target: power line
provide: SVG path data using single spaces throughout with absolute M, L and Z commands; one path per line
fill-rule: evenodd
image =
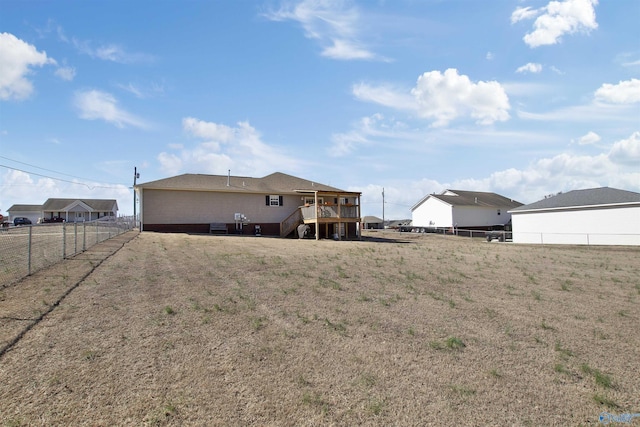
M 83 185 L 92 190 L 98 188 L 113 188 L 114 185 L 125 185 L 123 184 L 111 184 L 111 186 L 90 185 L 86 183 L 82 182 L 73 181 L 67 180 L 60 178 L 53 177 L 24 170 L 5 165 L 0 164 L 0 166 L 9 169 L 19 171 L 25 173 L 42 177 L 50 179 L 68 183 L 78 185 Z
M 82 180 L 88 181 L 92 181 L 91 179 L 87 178 L 80 177 L 64 173 L 49 169 L 41 167 L 27 163 L 12 159 L 2 156 L 0 156 L 1 159 L 9 160 L 9 161 L 25 165 L 31 167 L 60 175 L 66 176 Z M 54 179 L 53 177 L 41 175 L 31 172 L 23 171 L 19 169 L 13 168 L 8 166 L 0 165 L 1 166 L 6 167 L 10 169 L 18 170 L 27 173 L 32 173 L 32 174 L 49 178 Z M 109 183 L 105 184 L 117 185 L 121 185 L 123 184 Z

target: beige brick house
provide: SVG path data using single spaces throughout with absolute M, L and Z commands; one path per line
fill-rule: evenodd
M 353 238 L 358 236 L 360 217 L 360 201 L 361 193 L 345 191 L 337 188 L 282 173 L 277 172 L 260 178 L 220 175 L 186 174 L 141 184 L 135 186 L 140 208 L 140 231 L 208 233 L 212 231 L 243 234 L 256 234 L 285 237 L 294 234 L 300 224 L 310 225 L 310 234 L 320 238 Z

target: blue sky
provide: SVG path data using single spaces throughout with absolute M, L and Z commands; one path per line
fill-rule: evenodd
M 133 167 L 140 173 L 139 183 L 189 172 L 259 177 L 278 171 L 362 193 L 363 215 L 382 216 L 382 188 L 385 193 L 385 219 L 411 218 L 410 207 L 428 194 L 448 188 L 495 192 L 527 204 L 559 191 L 605 186 L 640 192 L 640 2 L 633 0 L 537 0 L 251 1 L 24 1 L 0 0 L 0 213 L 14 204 L 40 204 L 50 197 L 117 198 L 121 214 L 132 214 Z

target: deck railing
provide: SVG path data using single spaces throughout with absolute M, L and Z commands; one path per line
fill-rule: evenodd
M 280 237 L 284 237 L 290 234 L 302 221 L 302 215 L 300 209 L 296 209 L 293 213 L 280 223 Z
M 357 205 L 318 205 L 317 207 L 312 205 L 313 206 L 307 206 L 301 207 L 302 215 L 305 220 L 324 218 L 359 218 L 359 210 Z

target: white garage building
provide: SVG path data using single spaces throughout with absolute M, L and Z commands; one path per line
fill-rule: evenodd
M 537 202 L 510 210 L 512 221 L 514 243 L 552 244 L 617 245 L 640 245 L 640 193 L 606 187 L 571 191 L 546 198 Z
M 453 228 L 462 229 L 480 229 L 485 230 L 492 226 L 499 224 L 503 225 L 508 223 L 511 218 L 509 211 L 523 204 L 495 193 L 457 190 L 448 189 L 439 194 L 432 194 L 423 198 L 411 208 L 412 216 L 412 226 L 419 228 L 436 229 L 440 230 Z

